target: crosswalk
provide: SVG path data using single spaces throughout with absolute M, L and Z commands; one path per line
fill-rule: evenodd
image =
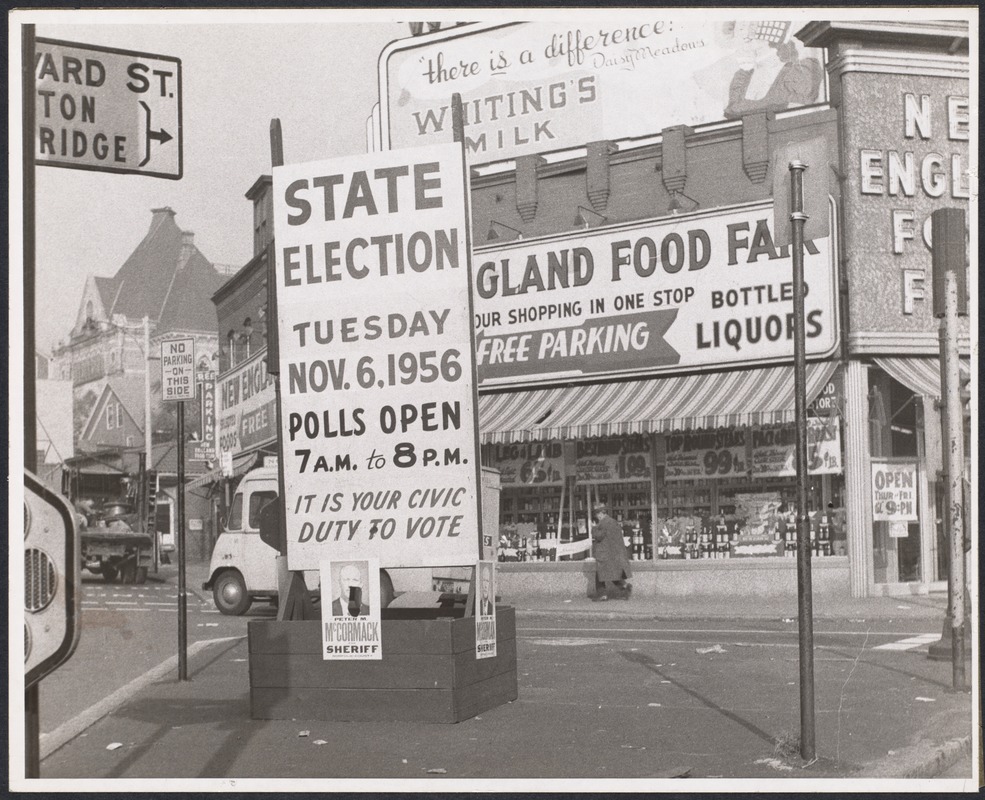
M 913 649 L 933 643 L 941 638 L 941 633 L 924 633 L 873 647 L 874 650 L 888 650 L 903 651 Z
M 90 584 L 83 587 L 82 611 L 112 610 L 146 612 L 174 613 L 177 608 L 178 593 L 176 586 L 148 584 L 125 589 L 117 586 L 104 586 Z M 186 596 L 188 609 L 200 613 L 219 614 L 210 598 L 204 599 L 189 591 Z

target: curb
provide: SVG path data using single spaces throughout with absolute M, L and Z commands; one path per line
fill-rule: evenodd
M 971 756 L 971 735 L 949 740 L 939 745 L 932 746 L 928 749 L 926 745 L 918 745 L 899 751 L 890 759 L 886 759 L 872 766 L 873 770 L 871 777 L 907 779 L 926 779 L 935 778 L 965 756 Z M 905 766 L 900 765 L 901 760 Z

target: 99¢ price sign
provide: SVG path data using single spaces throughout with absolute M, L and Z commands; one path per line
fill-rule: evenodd
M 733 429 L 719 429 L 715 431 L 674 434 L 667 436 L 667 454 L 665 480 L 686 480 L 699 478 L 724 477 L 746 473 L 748 469 L 746 458 L 745 431 Z
M 466 565 L 479 559 L 479 464 L 465 175 L 461 145 L 447 144 L 275 168 L 273 177 L 281 389 L 289 568 L 314 570 L 322 559 L 378 558 L 381 567 Z

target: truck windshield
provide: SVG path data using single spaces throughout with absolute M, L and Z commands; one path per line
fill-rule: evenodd
M 227 526 L 227 530 L 241 530 L 242 526 L 243 496 L 241 492 L 236 492 L 234 496 L 230 510 Z
M 248 527 L 252 530 L 258 530 L 260 525 L 260 514 L 264 507 L 277 497 L 277 491 L 261 491 L 251 494 L 249 504 Z

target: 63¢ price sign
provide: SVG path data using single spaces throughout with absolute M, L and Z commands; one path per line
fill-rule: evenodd
M 315 569 L 323 559 L 378 558 L 381 567 L 473 565 L 479 557 L 479 467 L 465 169 L 461 145 L 448 144 L 279 167 L 273 173 L 283 444 L 289 569 Z

